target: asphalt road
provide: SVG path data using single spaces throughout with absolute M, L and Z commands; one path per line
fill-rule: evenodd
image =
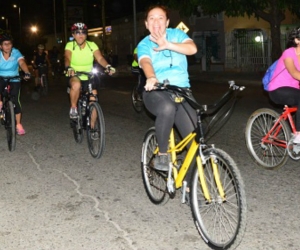
M 190 208 L 180 202 L 180 194 L 163 206 L 155 206 L 148 199 L 143 187 L 140 166 L 140 156 L 143 137 L 147 129 L 153 125 L 153 120 L 144 113 L 140 114 L 135 113 L 131 106 L 130 93 L 134 81 L 133 77 L 121 77 L 102 80 L 106 87 L 99 92 L 100 102 L 105 117 L 106 127 L 106 149 L 101 159 L 96 160 L 91 157 L 88 150 L 86 140 L 81 144 L 76 144 L 73 138 L 68 119 L 69 104 L 63 81 L 51 83 L 49 96 L 33 101 L 30 94 L 31 88 L 25 84 L 22 92 L 23 124 L 27 134 L 18 138 L 15 152 L 9 152 L 7 148 L 4 128 L 0 128 L 0 148 L 1 152 L 0 165 L 0 250 L 47 250 L 150 249 L 180 250 L 185 249 L 209 249 L 198 234 L 192 220 Z M 255 109 L 270 106 L 260 87 L 251 84 L 244 91 L 232 117 L 216 137 L 212 139 L 215 144 L 229 153 L 240 168 L 246 187 L 248 207 L 248 218 L 247 229 L 243 240 L 238 249 L 245 250 L 266 250 L 299 249 L 300 213 L 299 206 L 300 194 L 298 190 L 300 183 L 300 172 L 299 163 L 291 160 L 283 167 L 278 170 L 268 171 L 255 166 L 246 149 L 244 141 L 244 130 L 247 119 Z M 211 102 L 223 94 L 227 87 L 226 83 L 201 82 L 197 76 L 191 76 L 195 97 L 202 102 Z

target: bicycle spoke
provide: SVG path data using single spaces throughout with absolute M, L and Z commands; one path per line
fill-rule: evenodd
M 271 169 L 277 168 L 285 164 L 287 160 L 287 152 L 286 150 L 288 140 L 289 142 L 290 133 L 290 129 L 284 120 L 280 121 L 277 126 L 267 139 L 266 136 L 274 125 L 277 120 L 280 116 L 275 111 L 268 109 L 259 109 L 252 114 L 249 119 L 246 126 L 245 135 L 246 144 L 250 154 L 258 165 L 266 168 Z
M 211 197 L 211 203 L 205 199 L 199 177 L 197 168 L 194 170 L 191 189 L 191 208 L 195 222 L 200 234 L 210 246 L 226 249 L 233 245 L 237 246 L 240 242 L 244 233 L 246 225 L 246 204 L 244 186 L 238 169 L 232 159 L 222 150 L 214 148 L 205 150 L 204 153 L 205 157 L 204 174 L 208 190 Z M 213 154 L 216 161 L 219 178 L 225 193 L 225 201 L 221 198 L 217 187 L 213 170 L 210 160 L 211 154 Z
M 169 200 L 169 196 L 166 190 L 166 174 L 160 171 L 156 171 L 153 167 L 154 153 L 157 148 L 157 143 L 155 133 L 155 129 L 149 129 L 145 137 L 143 145 L 142 156 L 142 161 L 141 165 L 142 171 L 143 181 L 145 189 L 149 198 L 154 204 L 161 205 L 165 204 Z
M 90 125 L 87 130 L 87 134 L 89 150 L 91 154 L 94 158 L 100 158 L 103 153 L 105 146 L 105 127 L 104 118 L 100 105 L 96 102 L 92 102 L 89 106 L 89 115 Z

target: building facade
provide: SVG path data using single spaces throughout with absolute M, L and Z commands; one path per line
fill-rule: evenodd
M 271 63 L 271 49 L 270 30 L 269 23 L 261 19 L 258 20 L 253 17 L 226 17 L 223 13 L 213 16 L 207 16 L 199 9 L 198 14 L 190 17 L 181 17 L 177 11 L 171 11 L 170 16 L 170 27 L 175 28 L 181 21 L 185 24 L 189 30 L 187 34 L 193 39 L 197 46 L 198 50 L 197 54 L 188 58 L 190 63 L 195 63 L 199 64 L 199 69 L 204 71 L 208 70 L 213 71 L 233 70 L 238 71 L 261 71 L 267 68 Z M 122 18 L 112 21 L 112 32 L 111 37 L 112 49 L 112 53 L 118 56 L 119 64 L 129 64 L 132 57 L 132 52 L 136 45 L 134 42 L 134 22 L 136 25 L 137 41 L 141 37 L 149 34 L 145 27 L 144 18 L 144 13 L 137 13 L 135 23 L 132 16 Z M 287 12 L 286 19 L 281 23 L 282 49 L 285 47 L 286 36 L 291 29 L 299 25 L 299 20 Z

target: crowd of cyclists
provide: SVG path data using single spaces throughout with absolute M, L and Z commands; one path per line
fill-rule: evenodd
M 172 127 L 176 127 L 182 138 L 194 131 L 197 125 L 197 116 L 196 111 L 188 102 L 180 101 L 168 91 L 156 91 L 158 83 L 167 83 L 188 90 L 192 99 L 192 94 L 188 71 L 187 56 L 197 54 L 197 47 L 193 40 L 186 33 L 179 29 L 169 27 L 170 22 L 168 9 L 161 5 L 156 5 L 149 8 L 145 14 L 145 25 L 149 34 L 141 39 L 133 52 L 132 72 L 138 76 L 139 88 L 139 98 L 143 100 L 145 107 L 155 118 L 155 130 L 159 152 L 155 155 L 153 168 L 160 172 L 168 172 L 170 167 L 170 157 L 168 153 L 169 137 Z M 86 75 L 76 75 L 76 71 L 91 72 L 96 63 L 111 75 L 115 74 L 116 70 L 103 55 L 95 42 L 88 40 L 88 28 L 82 21 L 73 24 L 70 30 L 73 40 L 66 43 L 63 51 L 55 46 L 48 52 L 43 44 L 39 44 L 33 53 L 31 60 L 26 62 L 25 58 L 19 50 L 13 46 L 13 38 L 9 32 L 0 30 L 0 111 L 2 106 L 1 94 L 6 86 L 2 78 L 16 76 L 23 72 L 22 79 L 28 80 L 34 77 L 34 92 L 39 88 L 39 65 L 47 65 L 51 76 L 60 74 L 64 77 L 66 86 L 69 90 L 70 109 L 69 116 L 70 120 L 78 118 L 77 104 L 81 89 L 87 90 L 88 84 L 88 79 Z M 289 37 L 290 47 L 284 51 L 279 61 L 280 71 L 273 80 L 269 93 L 270 97 L 274 102 L 282 105 L 287 104 L 297 106 L 296 121 L 297 132 L 294 136 L 294 142 L 300 144 L 300 92 L 299 88 L 300 72 L 300 28 L 294 28 Z M 20 101 L 21 79 L 13 79 L 11 94 L 14 98 L 16 121 L 16 131 L 18 135 L 25 135 L 25 130 L 22 124 L 21 115 L 22 111 Z M 186 191 L 189 192 L 190 172 L 185 178 L 187 185 Z M 92 86 L 92 93 L 97 96 L 97 81 Z M 32 74 L 29 69 L 29 63 L 32 67 Z
M 189 77 L 187 69 L 187 55 L 194 55 L 197 51 L 197 47 L 191 38 L 181 30 L 168 27 L 170 22 L 168 10 L 165 6 L 155 5 L 148 9 L 145 16 L 145 26 L 149 33 L 138 44 L 133 53 L 134 60 L 132 64 L 133 73 L 138 75 L 140 86 L 139 90 L 145 106 L 156 118 L 155 123 L 160 151 L 156 160 L 156 168 L 160 170 L 166 170 L 168 161 L 166 152 L 169 133 L 174 123 L 183 136 L 195 128 L 196 120 L 195 111 L 188 105 L 178 105 L 167 92 L 155 91 L 157 83 L 167 81 L 179 87 L 190 88 Z M 35 88 L 38 88 L 38 65 L 45 64 L 51 69 L 52 75 L 65 71 L 67 84 L 70 88 L 70 110 L 69 115 L 71 119 L 77 118 L 77 102 L 81 85 L 86 88 L 87 79 L 83 76 L 77 77 L 75 71 L 91 71 L 95 63 L 108 70 L 110 75 L 116 72 L 103 55 L 96 43 L 88 40 L 88 28 L 83 22 L 73 23 L 71 30 L 73 41 L 67 42 L 63 51 L 59 51 L 56 46 L 46 52 L 44 44 L 39 44 L 33 54 L 31 63 L 35 80 Z M 13 37 L 5 31 L 0 31 L 0 47 L 1 51 L 0 64 L 0 76 L 11 76 L 19 74 L 19 67 L 25 74 L 25 79 L 28 80 L 31 76 L 30 72 L 24 57 L 19 50 L 13 47 Z M 18 134 L 26 134 L 21 122 L 20 82 L 15 81 L 13 93 L 16 97 L 16 109 Z M 298 65 L 294 66 L 293 60 L 288 58 L 281 61 L 288 70 L 287 72 L 298 81 Z M 300 34 L 299 29 L 294 29 L 291 37 L 296 53 L 296 57 L 300 56 L 298 45 L 300 46 Z M 97 95 L 97 86 L 93 86 L 93 92 Z M 273 92 L 269 94 L 275 100 Z M 3 87 L 0 81 L 0 91 Z M 193 119 L 182 119 L 189 117 Z M 182 111 L 180 107 L 185 107 Z M 290 88 L 288 85 L 283 87 Z M 276 81 L 282 78 L 278 77 Z M 187 120 L 191 122 L 182 122 Z

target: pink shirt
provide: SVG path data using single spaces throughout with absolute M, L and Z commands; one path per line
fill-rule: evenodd
M 296 48 L 292 47 L 287 49 L 282 53 L 282 55 L 279 59 L 278 63 L 274 72 L 273 77 L 270 83 L 269 84 L 269 91 L 275 90 L 276 89 L 280 87 L 291 87 L 299 89 L 299 80 L 297 80 L 291 76 L 285 67 L 284 63 L 284 59 L 288 58 L 292 58 L 294 62 L 294 64 L 298 71 L 300 71 L 300 66 L 299 61 L 296 54 L 295 49 Z

